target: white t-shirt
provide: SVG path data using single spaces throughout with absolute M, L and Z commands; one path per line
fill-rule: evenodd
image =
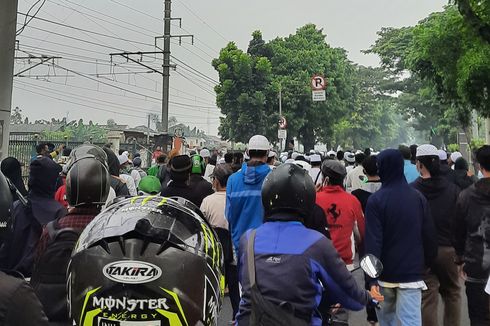
M 323 177 L 321 173 L 321 169 L 317 167 L 312 167 L 309 172 L 309 174 L 313 181 L 314 183 L 316 180 L 316 185 L 321 185 L 323 181 Z
M 203 201 L 200 208 L 205 217 L 212 226 L 222 228 L 228 230 L 228 222 L 225 217 L 226 191 L 222 191 L 220 192 L 216 192 L 206 197 Z
M 363 167 L 359 165 L 347 173 L 346 179 L 345 182 L 347 192 L 351 192 L 357 189 L 361 189 L 363 186 L 363 181 L 366 177 L 363 171 Z
M 138 187 L 140 182 L 142 178 L 142 174 L 144 176 L 146 176 L 146 174 L 145 172 L 141 173 L 138 170 L 134 169 L 131 172 L 131 176 L 133 179 L 136 187 Z
M 129 175 L 125 174 L 120 174 L 120 178 L 124 180 L 131 196 L 137 196 L 137 190 L 134 179 Z

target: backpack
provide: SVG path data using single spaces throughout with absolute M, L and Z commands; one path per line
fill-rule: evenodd
M 129 173 L 129 175 L 131 175 L 133 171 L 137 171 L 138 172 L 141 179 L 147 176 L 147 173 L 140 168 L 138 167 L 131 169 Z
M 311 322 L 307 316 L 300 316 L 288 302 L 282 302 L 279 306 L 263 297 L 256 282 L 255 273 L 255 256 L 254 247 L 256 230 L 252 230 L 249 239 L 247 251 L 247 257 L 248 273 L 251 290 L 251 308 L 250 325 L 253 326 L 308 326 Z
M 58 219 L 57 219 L 45 225 L 49 235 L 49 240 L 45 250 L 36 262 L 31 279 L 31 284 L 44 308 L 44 310 L 50 321 L 65 321 L 69 319 L 67 305 L 66 274 L 71 255 L 80 235 L 81 230 L 70 228 L 60 228 Z

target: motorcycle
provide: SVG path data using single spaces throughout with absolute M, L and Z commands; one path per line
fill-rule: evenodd
M 362 258 L 360 262 L 359 266 L 352 270 L 351 273 L 360 269 L 361 269 L 371 278 L 378 278 L 381 274 L 383 270 L 383 264 L 376 256 L 369 254 Z M 336 321 L 334 317 L 341 305 L 334 305 L 330 307 L 328 314 L 324 315 L 323 326 L 339 326 L 343 324 L 348 325 L 347 323 Z M 379 302 L 373 299 L 372 303 L 375 307 L 379 309 Z

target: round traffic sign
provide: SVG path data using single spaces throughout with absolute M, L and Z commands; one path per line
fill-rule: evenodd
M 287 122 L 285 117 L 281 116 L 279 120 L 279 126 L 281 129 L 285 129 L 287 126 Z
M 311 86 L 313 90 L 324 90 L 326 87 L 326 82 L 323 76 L 318 75 L 314 75 L 311 80 Z

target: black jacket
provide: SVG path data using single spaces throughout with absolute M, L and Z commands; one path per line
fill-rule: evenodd
M 112 176 L 111 177 L 110 181 L 111 185 L 111 186 L 114 190 L 116 194 L 116 197 L 123 197 L 130 196 L 130 194 L 126 184 L 119 179 L 118 177 Z
M 172 181 L 164 188 L 162 185 L 161 196 L 166 197 L 181 197 L 186 199 L 190 201 L 199 208 L 204 198 L 200 193 L 190 186 L 188 185 L 186 181 Z
M 457 205 L 457 212 L 454 227 L 456 253 L 460 256 L 464 256 L 465 265 L 464 269 L 469 278 L 485 281 L 488 279 L 490 268 L 490 179 L 486 178 L 480 180 L 460 193 Z
M 329 231 L 329 227 L 327 223 L 327 219 L 325 215 L 324 210 L 318 205 L 316 203 L 313 211 L 312 214 L 304 218 L 304 222 L 303 224 L 308 228 L 316 231 L 319 232 L 329 239 L 331 239 L 330 233 Z
M 456 204 L 460 189 L 454 184 L 449 182 L 446 178 L 437 176 L 432 178 L 426 179 L 420 177 L 410 185 L 420 191 L 426 198 L 430 207 L 431 213 L 437 232 L 438 246 L 453 246 L 453 239 L 452 228 L 454 223 L 456 211 Z
M 443 177 L 450 182 L 453 183 L 455 182 L 455 171 L 451 169 L 451 168 L 449 165 L 445 164 L 441 164 L 440 167 L 440 172 L 442 177 Z
M 212 185 L 207 181 L 200 175 L 195 174 L 191 174 L 190 176 L 189 183 L 190 188 L 195 192 L 197 197 L 198 197 L 198 203 L 196 203 L 196 204 L 199 208 L 204 198 L 214 193 L 213 188 L 212 190 Z
M 372 254 L 381 259 L 384 269 L 380 277 L 383 282 L 401 283 L 419 281 L 423 279 L 426 266 L 430 266 L 437 255 L 437 248 L 436 233 L 427 200 L 422 194 L 408 185 L 404 175 L 404 163 L 402 155 L 398 150 L 390 149 L 381 152 L 378 156 L 379 175 L 382 183 L 381 189 L 371 195 L 367 202 L 366 213 L 366 254 Z
M 462 190 L 463 190 L 467 188 L 479 180 L 476 176 L 468 176 L 468 172 L 465 170 L 455 170 L 454 173 L 454 183 Z
M 5 326 L 48 326 L 48 320 L 43 311 L 42 306 L 31 287 L 22 279 L 8 275 L 3 272 L 0 272 L 0 325 Z

